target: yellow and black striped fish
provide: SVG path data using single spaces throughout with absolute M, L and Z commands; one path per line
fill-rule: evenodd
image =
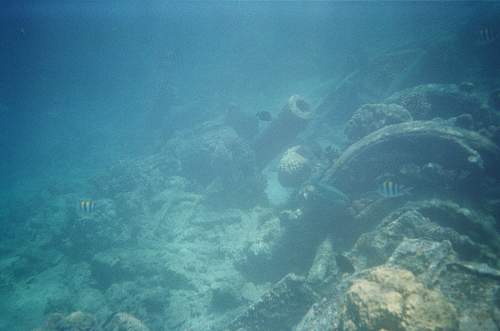
M 91 214 L 94 212 L 95 208 L 95 203 L 93 200 L 89 199 L 81 199 L 79 203 L 79 211 L 85 214 Z
M 398 183 L 397 181 L 389 179 L 386 179 L 379 185 L 378 192 L 381 195 L 386 198 L 393 198 L 402 196 L 408 194 L 411 189 L 403 186 Z

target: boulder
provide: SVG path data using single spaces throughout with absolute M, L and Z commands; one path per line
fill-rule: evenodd
M 424 216 L 419 211 L 413 210 L 406 210 L 400 214 L 396 212 L 386 217 L 376 229 L 360 236 L 351 253 L 354 264 L 359 269 L 370 267 L 386 263 L 396 249 L 405 238 L 415 239 L 422 238 L 438 242 L 445 240 L 449 241 L 454 249 L 461 258 L 468 258 L 475 257 L 484 261 L 493 262 L 495 258 L 491 248 L 480 243 L 475 242 L 465 233 L 461 233 L 449 227 L 443 227 Z M 438 221 L 433 216 L 432 220 Z
M 428 288 L 418 281 L 412 273 L 404 269 L 397 269 L 383 266 L 371 269 L 354 281 L 346 294 L 346 301 L 341 316 L 341 323 L 340 330 L 347 331 L 376 330 L 426 331 L 452 331 L 458 329 L 458 317 L 455 307 L 437 290 Z

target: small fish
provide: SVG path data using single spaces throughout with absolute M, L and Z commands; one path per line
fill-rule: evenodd
M 498 34 L 495 30 L 490 27 L 486 26 L 484 26 L 479 29 L 478 34 L 478 41 L 479 45 L 486 45 L 490 44 L 494 42 L 498 39 L 499 35 Z
M 257 118 L 262 121 L 268 122 L 272 120 L 272 115 L 267 111 L 261 111 L 257 113 L 256 114 Z
M 80 199 L 79 208 L 80 212 L 84 213 L 85 214 L 91 214 L 94 212 L 95 208 L 95 203 L 93 200 L 89 199 L 82 199 L 81 201 Z
M 338 269 L 342 274 L 344 273 L 348 273 L 350 274 L 355 272 L 355 269 L 351 261 L 345 256 L 341 254 L 336 254 L 335 257 L 336 262 Z
M 405 187 L 401 185 L 396 181 L 389 179 L 385 179 L 379 186 L 377 191 L 379 194 L 385 198 L 394 198 L 403 196 L 409 194 L 411 188 Z

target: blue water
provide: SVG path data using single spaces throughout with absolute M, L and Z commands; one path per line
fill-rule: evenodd
M 297 266 L 264 267 L 254 266 L 239 267 L 245 244 L 258 251 L 262 219 L 277 217 L 282 209 L 295 210 L 294 198 L 301 189 L 282 187 L 276 177 L 279 155 L 263 167 L 256 167 L 246 153 L 252 150 L 254 139 L 273 123 L 260 122 L 241 143 L 243 152 L 212 159 L 202 153 L 219 153 L 217 139 L 236 139 L 231 134 L 218 133 L 213 147 L 200 147 L 220 124 L 231 105 L 249 118 L 259 111 L 271 112 L 274 121 L 290 96 L 300 94 L 314 109 L 353 72 L 369 71 L 374 59 L 389 53 L 419 49 L 436 53 L 450 69 L 430 63 L 418 77 L 405 80 L 397 90 L 423 84 L 458 84 L 466 80 L 474 83 L 484 103 L 490 90 L 500 87 L 499 39 L 480 49 L 474 42 L 476 27 L 484 23 L 500 34 L 498 3 L 452 2 L 259 2 L 77 1 L 2 1 L 0 16 L 0 170 L 0 330 L 26 330 L 44 326 L 51 313 L 89 312 L 101 323 L 120 310 L 140 318 L 151 330 L 221 330 L 288 272 L 304 273 L 312 258 L 299 256 Z M 342 150 L 349 145 L 343 133 L 343 111 L 348 119 L 355 109 L 338 109 L 335 116 L 324 115 L 288 142 L 288 146 L 304 143 L 324 148 L 331 144 Z M 96 227 L 74 230 L 79 199 L 96 200 Z M 100 258 L 107 261 L 115 256 L 124 264 L 123 277 L 108 275 L 118 271 L 100 271 Z M 448 54 L 446 40 L 457 41 L 461 54 Z M 243 295 L 214 292 L 225 286 Z M 371 95 L 375 104 L 390 95 Z M 168 272 L 154 265 L 172 265 Z M 272 246 L 273 237 L 261 240 Z M 374 83 L 363 91 L 379 88 Z

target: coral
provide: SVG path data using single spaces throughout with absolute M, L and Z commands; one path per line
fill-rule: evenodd
M 345 129 L 345 134 L 351 141 L 355 141 L 365 136 L 370 133 L 388 125 L 411 121 L 413 116 L 403 107 L 395 104 L 365 104 L 358 109 L 347 123 Z
M 420 120 L 431 119 L 435 117 L 439 117 L 447 119 L 451 117 L 463 114 L 470 114 L 476 119 L 482 118 L 484 114 L 482 104 L 479 98 L 475 95 L 465 91 L 455 84 L 426 84 L 403 90 L 396 93 L 385 100 L 386 103 L 394 103 L 405 107 L 412 115 L 415 119 Z
M 288 149 L 283 155 L 280 160 L 279 164 L 278 173 L 278 177 L 280 184 L 286 187 L 294 187 L 298 186 L 302 183 L 307 179 L 311 172 L 311 168 L 309 160 L 300 153 L 300 146 L 295 146 Z
M 354 281 L 346 294 L 346 302 L 341 317 L 341 329 L 345 331 L 372 330 L 431 331 L 452 331 L 458 329 L 458 317 L 455 307 L 438 291 L 427 288 L 415 278 L 413 274 L 407 270 L 384 267 L 376 267 Z

